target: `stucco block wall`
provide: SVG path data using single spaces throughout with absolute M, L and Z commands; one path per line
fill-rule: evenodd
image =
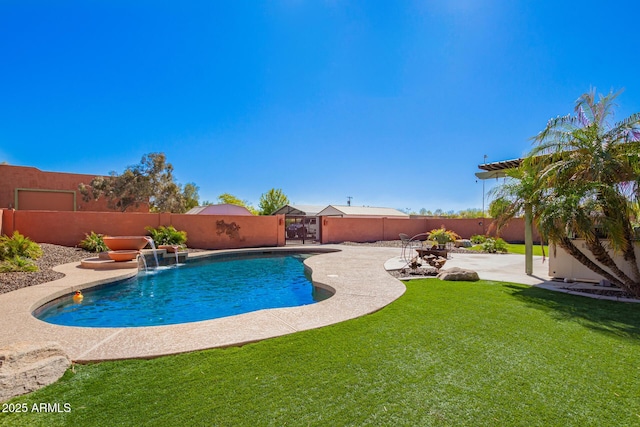
M 278 246 L 284 244 L 284 219 L 283 215 L 273 216 L 236 216 L 171 214 L 171 223 L 176 229 L 186 231 L 188 236 L 188 246 L 205 249 L 221 249 L 266 246 Z
M 92 231 L 101 234 L 116 236 L 139 235 L 147 235 L 146 226 L 156 228 L 161 225 L 168 226 L 173 225 L 176 229 L 186 231 L 188 238 L 188 246 L 193 248 L 210 249 L 236 248 L 266 246 L 279 246 L 285 244 L 284 216 L 240 216 L 194 215 L 159 213 L 82 212 L 27 211 L 4 210 L 2 214 L 3 220 L 3 234 L 11 234 L 15 230 L 39 243 L 49 243 L 74 247 Z
M 81 212 L 35 211 L 20 211 L 5 209 L 0 211 L 2 215 L 1 230 L 3 234 L 11 234 L 15 229 L 37 242 L 75 246 L 91 231 L 108 235 L 146 235 L 145 227 L 172 226 L 188 233 L 188 245 L 193 248 L 212 249 L 270 246 L 281 246 L 285 244 L 285 215 L 268 216 L 190 215 L 183 214 L 157 213 Z M 367 242 L 382 240 L 398 240 L 400 232 L 412 236 L 444 226 L 465 238 L 478 233 L 478 219 L 442 219 L 354 218 L 322 217 L 320 221 L 321 243 L 341 243 L 346 241 Z M 501 235 L 508 241 L 524 241 L 524 224 L 522 219 L 514 219 Z M 539 238 L 534 231 L 534 241 Z
M 407 219 L 385 218 L 355 218 L 333 217 L 322 217 L 322 243 L 338 243 L 346 241 L 363 242 L 368 242 L 384 240 L 398 240 L 400 232 L 412 236 L 430 231 L 434 229 L 444 227 L 455 232 L 463 238 L 467 239 L 476 234 L 483 234 L 491 230 L 490 235 L 496 236 L 495 229 L 492 225 L 492 219 L 487 218 L 465 219 L 433 218 L 415 218 Z M 524 242 L 524 219 L 515 217 L 509 224 L 500 231 L 499 236 L 509 242 Z M 540 238 L 539 233 L 534 228 L 533 239 L 536 243 Z
M 102 234 L 127 236 L 128 235 L 146 235 L 145 226 L 159 227 L 159 215 L 155 213 L 129 213 L 107 212 L 66 212 L 44 211 L 13 211 L 13 228 L 23 234 L 40 243 L 49 243 L 67 246 L 74 246 L 84 239 L 86 234 L 92 231 Z

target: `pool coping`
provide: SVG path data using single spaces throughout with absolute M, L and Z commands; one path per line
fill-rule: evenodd
M 237 346 L 266 339 L 321 327 L 363 316 L 377 311 L 399 298 L 406 290 L 404 284 L 387 273 L 383 264 L 391 257 L 388 248 L 353 247 L 338 245 L 317 246 L 295 246 L 209 251 L 190 253 L 189 258 L 245 253 L 323 252 L 322 254 L 307 258 L 304 263 L 310 271 L 313 283 L 336 292 L 330 299 L 306 306 L 261 310 L 229 317 L 174 325 L 127 328 L 95 328 L 54 325 L 35 318 L 32 314 L 38 307 L 54 299 L 74 291 L 128 278 L 137 275 L 137 268 L 113 270 L 97 270 L 81 268 L 78 261 L 53 268 L 66 276 L 44 284 L 24 288 L 0 295 L 0 323 L 4 325 L 0 339 L 0 348 L 19 342 L 58 342 L 72 361 L 79 363 L 136 358 L 150 358 L 204 349 Z

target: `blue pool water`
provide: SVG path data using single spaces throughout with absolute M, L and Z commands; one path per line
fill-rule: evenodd
M 328 298 L 331 293 L 323 289 L 314 287 L 306 275 L 302 261 L 307 255 L 276 255 L 241 259 L 218 260 L 212 259 L 198 260 L 177 266 L 160 268 L 148 273 L 143 272 L 131 279 L 83 291 L 84 299 L 80 304 L 74 304 L 71 294 L 53 301 L 38 309 L 34 314 L 38 318 L 49 323 L 71 326 L 98 327 L 125 327 L 165 325 L 198 321 L 235 315 L 262 309 L 307 305 Z

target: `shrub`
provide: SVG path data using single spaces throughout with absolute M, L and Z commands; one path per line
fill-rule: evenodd
M 11 237 L 5 236 L 0 236 L 0 260 L 5 260 L 12 259 L 16 257 L 35 259 L 41 257 L 43 253 L 41 247 L 27 237 L 22 235 L 17 231 L 15 231 Z
M 495 253 L 499 252 L 506 253 L 507 251 L 507 244 L 503 239 L 499 238 L 487 238 L 482 244 L 482 248 L 484 252 Z
M 0 272 L 33 272 L 38 270 L 38 268 L 31 259 L 19 256 L 15 256 L 0 262 Z
M 178 231 L 172 226 L 167 227 L 161 226 L 156 229 L 152 227 L 147 227 L 145 228 L 149 233 L 153 240 L 156 246 L 163 245 L 172 245 L 185 246 L 187 239 L 187 233 L 184 231 Z
M 454 232 L 450 230 L 446 230 L 443 225 L 443 228 L 431 230 L 429 233 L 429 240 L 436 241 L 439 245 L 443 245 L 449 242 L 452 242 L 456 240 L 462 238 Z
M 109 250 L 104 242 L 102 234 L 98 234 L 93 231 L 89 234 L 85 234 L 86 238 L 79 243 L 79 246 L 84 249 L 91 252 L 103 252 Z
M 470 240 L 474 245 L 481 244 L 485 242 L 487 238 L 483 235 L 475 235 L 471 236 Z

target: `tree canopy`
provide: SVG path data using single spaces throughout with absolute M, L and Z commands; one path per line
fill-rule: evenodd
M 260 213 L 262 215 L 270 215 L 285 205 L 289 204 L 289 198 L 285 195 L 281 189 L 273 188 L 261 195 L 259 203 Z
M 633 114 L 624 120 L 612 124 L 611 120 L 615 106 L 614 101 L 620 93 L 613 93 L 597 98 L 594 90 L 582 95 L 576 102 L 574 114 L 551 119 L 543 131 L 533 138 L 536 145 L 513 175 L 514 180 L 507 182 L 500 190 L 500 196 L 508 199 L 510 203 L 502 218 L 519 212 L 524 204 L 532 207 L 533 220 L 540 232 L 588 268 L 635 295 L 640 297 L 640 274 L 634 249 L 636 213 L 640 198 L 640 113 Z M 586 249 L 593 254 L 594 262 L 574 244 L 574 236 L 584 239 Z M 611 253 L 622 253 L 626 267 L 617 266 Z
M 79 184 L 79 190 L 85 201 L 96 200 L 105 196 L 108 208 L 124 212 L 133 207 L 148 203 L 151 211 L 182 213 L 193 207 L 198 205 L 198 187 L 193 183 L 188 183 L 183 187 L 175 181 L 173 174 L 173 166 L 166 161 L 165 153 L 150 153 L 142 157 L 140 164 L 127 167 L 123 173 L 119 175 L 115 172 L 111 172 L 109 176 L 97 176 L 88 184 Z

